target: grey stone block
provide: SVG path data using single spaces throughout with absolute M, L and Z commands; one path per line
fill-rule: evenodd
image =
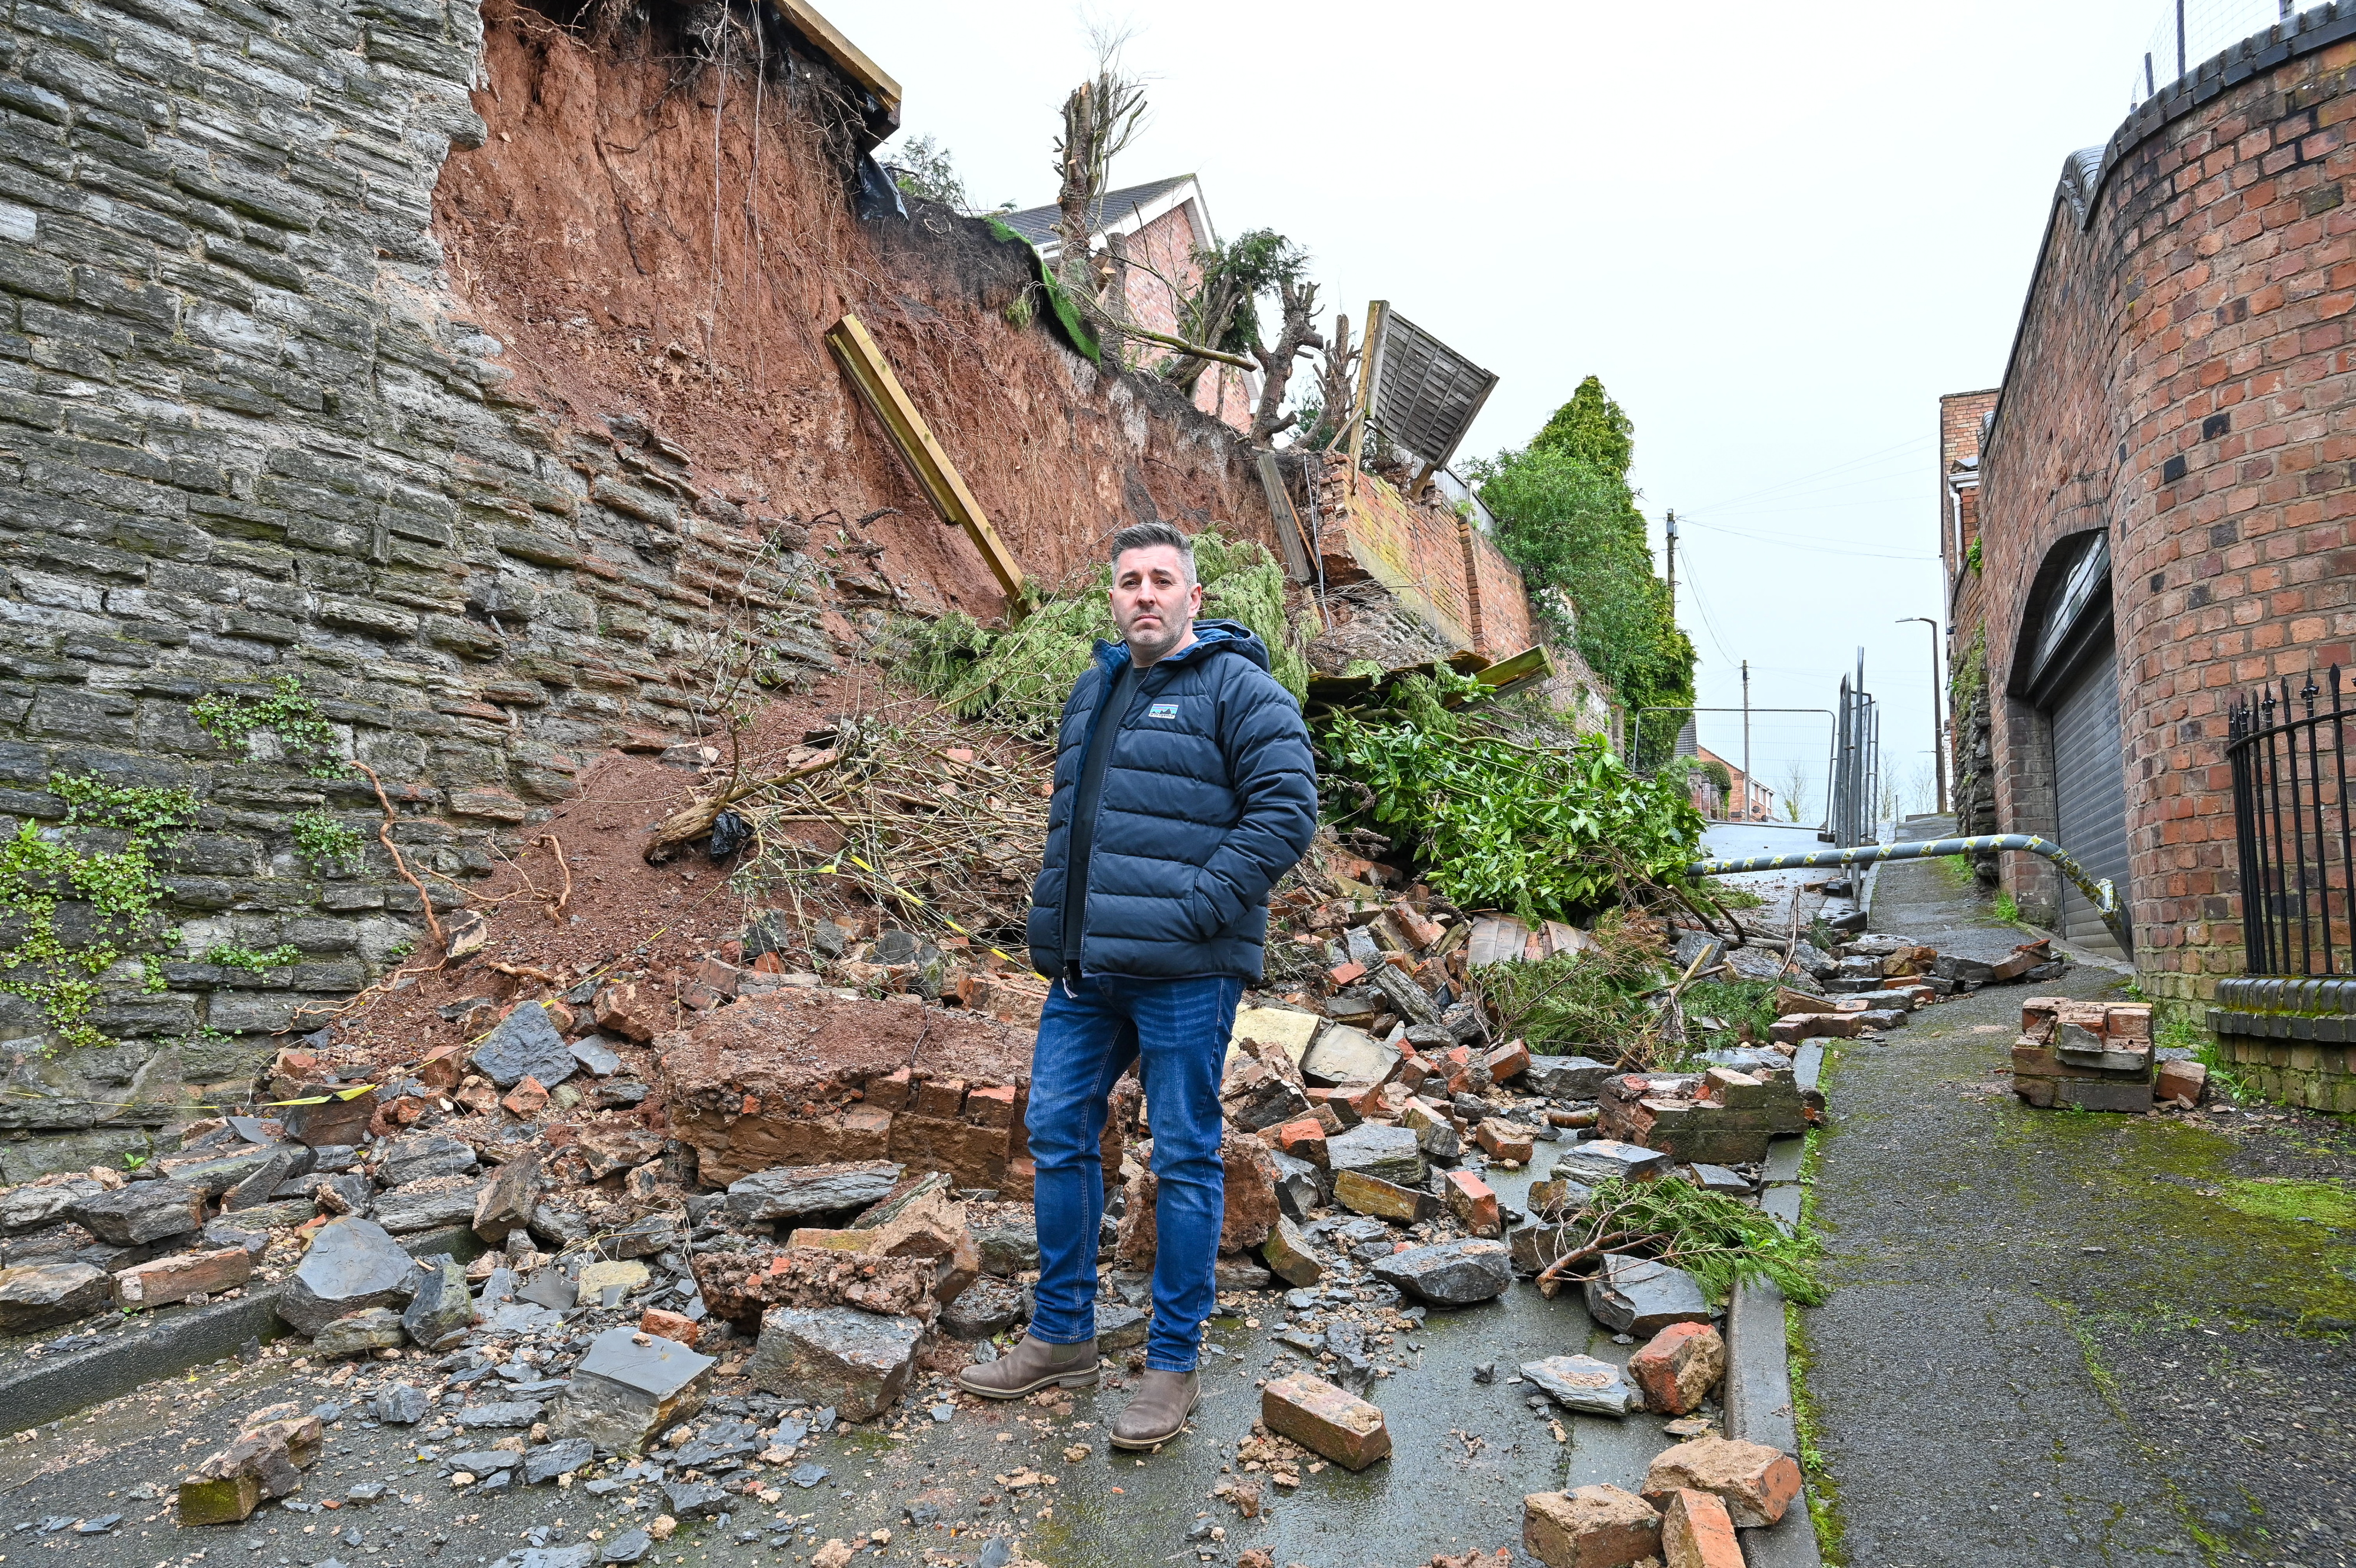
M 760 1389 L 795 1401 L 834 1407 L 847 1420 L 867 1421 L 891 1405 L 905 1387 L 925 1327 L 914 1317 L 876 1316 L 844 1307 L 803 1308 L 778 1306 L 765 1314 L 755 1352 L 745 1364 L 745 1375 Z

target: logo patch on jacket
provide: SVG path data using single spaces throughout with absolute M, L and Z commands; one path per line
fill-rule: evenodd
M 1147 719 L 1175 719 L 1178 715 L 1178 705 L 1173 703 L 1156 703 L 1150 706 L 1146 715 Z

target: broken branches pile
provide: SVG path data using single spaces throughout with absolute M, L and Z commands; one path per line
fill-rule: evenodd
M 1446 673 L 1409 676 L 1383 689 L 1391 701 L 1385 709 L 1342 709 L 1322 723 L 1318 738 L 1332 820 L 1340 827 L 1374 829 L 1410 851 L 1432 887 L 1463 908 L 1506 908 L 1526 918 L 1574 920 L 1607 903 L 1628 903 L 1645 884 L 1666 887 L 1682 883 L 1704 823 L 1676 784 L 1631 772 L 1599 735 L 1580 736 L 1561 749 L 1543 750 L 1500 735 L 1482 711 L 1488 689 Z
M 1588 1273 L 1605 1252 L 1632 1253 L 1667 1262 L 1693 1276 L 1714 1303 L 1724 1303 L 1737 1284 L 1760 1279 L 1774 1284 L 1790 1300 L 1804 1305 L 1821 1305 L 1828 1292 L 1818 1268 L 1822 1244 L 1808 1231 L 1788 1232 L 1762 1211 L 1674 1176 L 1647 1181 L 1614 1177 L 1600 1183 L 1574 1219 L 1563 1251 L 1539 1275 L 1542 1287 L 1557 1283 L 1567 1275 Z
M 828 874 L 854 884 L 878 906 L 897 908 L 913 919 L 946 926 L 953 933 L 1019 940 L 1030 886 L 1045 840 L 1051 759 L 1033 746 L 957 721 L 920 702 L 906 702 L 845 715 L 833 731 L 805 741 L 826 748 L 833 766 L 770 782 L 735 805 L 753 838 L 735 879 L 745 891 L 789 875 Z
M 1650 1032 L 1655 1013 L 1645 998 L 1661 987 L 1660 970 L 1668 961 L 1668 947 L 1656 922 L 1631 912 L 1609 910 L 1595 923 L 1593 950 L 1565 952 L 1537 962 L 1515 961 L 1483 964 L 1470 974 L 1474 989 L 1496 1016 L 1494 1031 L 1498 1038 L 1522 1038 L 1535 1054 L 1583 1055 L 1608 1048 L 1629 1056 L 1629 1045 Z

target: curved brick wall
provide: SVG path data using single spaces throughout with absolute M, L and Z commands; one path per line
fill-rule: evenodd
M 2191 81 L 2140 109 L 2105 149 L 2099 175 L 2076 159 L 2065 172 L 1981 464 L 1982 580 L 1959 593 L 1954 647 L 1972 642 L 1974 601 L 1984 607 L 1999 814 L 2007 831 L 2051 831 L 2052 789 L 2042 717 L 2006 694 L 2034 583 L 2057 542 L 2088 529 L 2109 528 L 2127 787 L 2132 908 L 2144 984 L 2157 995 L 2203 999 L 2242 963 L 2230 784 L 2222 761 L 2228 699 L 2261 681 L 2351 661 L 2356 583 L 2356 362 L 2348 314 L 2356 304 L 2356 209 L 2344 188 L 2356 165 L 2347 131 L 2356 113 L 2356 5 L 2319 9 L 2202 67 Z M 2013 855 L 2004 875 L 2030 915 L 2051 908 L 2051 873 L 2031 856 Z

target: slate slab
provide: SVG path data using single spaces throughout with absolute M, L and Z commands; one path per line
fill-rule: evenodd
M 1447 1306 L 1463 1306 L 1499 1296 L 1511 1285 L 1513 1277 L 1509 1247 L 1499 1240 L 1466 1239 L 1389 1254 L 1371 1265 L 1376 1277 L 1430 1304 Z
M 1355 1171 L 1376 1179 L 1410 1187 L 1419 1186 L 1426 1179 L 1427 1165 L 1415 1133 L 1403 1127 L 1374 1122 L 1365 1122 L 1326 1141 L 1328 1168 L 1337 1178 L 1344 1171 Z
M 1550 1175 L 1590 1185 L 1615 1177 L 1648 1179 L 1669 1173 L 1676 1162 L 1668 1154 L 1613 1140 L 1595 1139 L 1576 1145 L 1557 1158 Z
M 1551 1097 L 1573 1100 L 1591 1100 L 1599 1098 L 1603 1082 L 1616 1071 L 1612 1067 L 1584 1056 L 1556 1056 L 1532 1055 L 1525 1082 L 1538 1092 Z
M 169 1180 L 127 1183 L 122 1189 L 79 1197 L 67 1208 L 66 1218 L 88 1230 L 99 1240 L 118 1247 L 135 1246 L 196 1231 L 204 1224 L 205 1187 Z
M 602 1332 L 573 1369 L 571 1385 L 552 1424 L 552 1435 L 581 1437 L 618 1453 L 636 1454 L 652 1438 L 701 1407 L 704 1381 L 716 1360 L 659 1336 L 643 1336 L 626 1326 Z
M 1585 1355 L 1556 1356 L 1519 1366 L 1523 1377 L 1564 1408 L 1579 1412 L 1620 1417 L 1643 1407 L 1641 1393 L 1628 1383 L 1621 1368 Z
M 1646 1337 L 1676 1322 L 1708 1323 L 1714 1316 L 1697 1282 L 1685 1272 L 1653 1260 L 1618 1253 L 1606 1253 L 1598 1273 L 1585 1283 L 1585 1299 L 1590 1313 L 1598 1322 L 1618 1332 Z
M 0 1268 L 0 1333 L 15 1334 L 36 1331 L 80 1319 L 103 1309 L 112 1303 L 112 1277 L 104 1271 L 80 1262 Z
M 429 1350 L 444 1351 L 463 1342 L 473 1323 L 474 1306 L 465 1267 L 448 1254 L 437 1254 L 419 1261 L 422 1275 L 413 1298 L 401 1316 L 401 1326 L 411 1341 Z
M 728 1187 L 726 1206 L 732 1217 L 741 1223 L 792 1219 L 864 1207 L 883 1200 L 899 1182 L 904 1166 L 894 1161 L 865 1162 L 775 1167 L 744 1177 Z
M 492 1031 L 469 1058 L 472 1066 L 501 1089 L 510 1089 L 527 1075 L 551 1090 L 574 1074 L 581 1066 L 540 1001 L 534 1000 L 517 1005 Z
M 528 1485 L 552 1481 L 586 1467 L 594 1459 L 594 1445 L 584 1438 L 568 1438 L 528 1449 L 524 1455 L 524 1479 Z
M 477 1169 L 478 1160 L 474 1149 L 463 1141 L 442 1134 L 422 1134 L 389 1142 L 382 1151 L 375 1173 L 377 1181 L 390 1188 L 423 1179 L 469 1173 Z
M 778 1305 L 765 1314 L 755 1352 L 744 1370 L 757 1388 L 792 1400 L 834 1406 L 845 1420 L 866 1421 L 890 1406 L 905 1387 L 925 1327 L 916 1317 L 876 1316 L 844 1307 L 803 1308 Z
M 277 1315 L 299 1333 L 315 1336 L 336 1317 L 361 1309 L 405 1303 L 411 1297 L 413 1261 L 382 1227 L 369 1219 L 348 1217 L 328 1222 L 317 1231 L 299 1267 L 280 1292 Z

